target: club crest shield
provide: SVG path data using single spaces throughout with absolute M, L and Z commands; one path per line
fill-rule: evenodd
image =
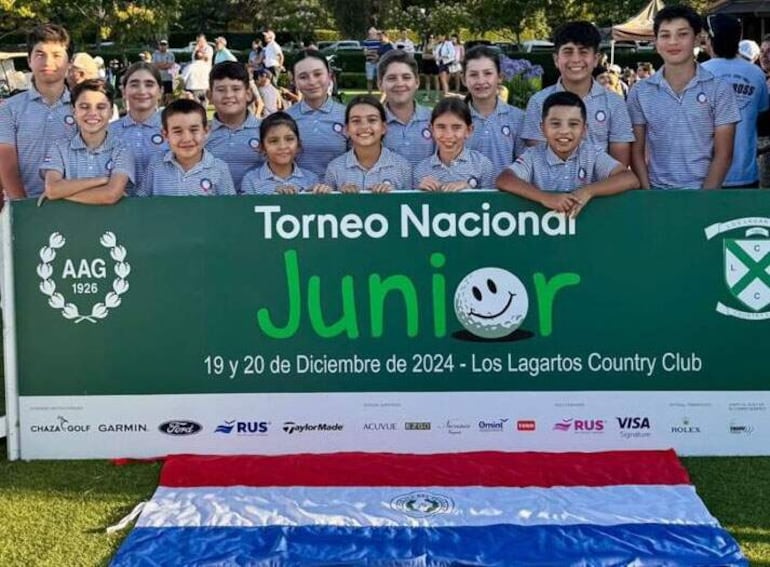
M 725 280 L 732 295 L 744 305 L 753 311 L 761 311 L 770 304 L 770 232 L 767 228 L 755 227 L 747 229 L 745 238 L 736 239 L 730 238 L 724 239 L 724 270 Z

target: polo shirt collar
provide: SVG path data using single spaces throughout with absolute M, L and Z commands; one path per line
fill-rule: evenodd
M 222 128 L 227 128 L 233 131 L 237 131 L 254 128 L 259 128 L 259 123 L 256 119 L 251 113 L 247 111 L 246 118 L 238 127 L 232 128 L 217 119 L 217 117 L 212 118 L 211 129 L 213 131 Z
M 577 159 L 579 152 L 583 142 L 581 142 L 573 152 L 565 159 L 563 159 L 556 155 L 546 142 L 545 146 L 546 161 L 550 167 L 551 166 L 562 164 Z

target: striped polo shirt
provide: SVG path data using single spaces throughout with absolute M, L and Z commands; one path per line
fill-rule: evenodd
M 131 150 L 135 158 L 136 170 L 135 186 L 140 186 L 150 162 L 157 157 L 162 155 L 168 150 L 168 146 L 161 132 L 161 115 L 159 111 L 153 114 L 144 122 L 137 122 L 128 114 L 119 120 L 110 124 L 110 134 L 122 140 Z
M 522 110 L 498 99 L 495 110 L 488 116 L 482 116 L 471 103 L 470 107 L 474 129 L 471 137 L 467 144 L 468 148 L 482 153 L 492 162 L 495 177 L 512 163 L 516 156 L 520 155 L 526 148 L 521 135 L 523 127 L 525 114 Z
M 355 155 L 354 149 L 349 151 L 331 162 L 327 169 L 324 182 L 338 191 L 343 185 L 350 184 L 356 185 L 361 190 L 367 190 L 380 183 L 387 183 L 395 190 L 413 190 L 412 166 L 406 159 L 387 148 L 383 147 L 379 158 L 372 168 L 368 170 L 361 166 Z
M 314 173 L 320 177 L 324 175 L 327 167 L 332 160 L 344 154 L 347 148 L 347 139 L 344 132 L 345 112 L 345 106 L 335 101 L 329 97 L 323 105 L 318 109 L 311 108 L 304 100 L 288 108 L 286 112 L 297 122 L 302 149 L 297 162 L 301 167 Z
M 415 109 L 408 123 L 403 123 L 386 107 L 386 117 L 387 131 L 383 142 L 385 147 L 397 153 L 405 158 L 414 166 L 432 155 L 435 150 L 435 145 L 430 128 L 431 122 L 431 109 L 415 104 Z
M 494 188 L 494 183 L 496 175 L 492 162 L 480 152 L 465 148 L 449 165 L 441 161 L 437 153 L 426 159 L 416 166 L 414 173 L 415 185 L 419 185 L 424 178 L 431 177 L 441 183 L 446 183 L 460 181 L 466 181 L 471 188 L 490 189 Z
M 212 120 L 210 131 L 207 138 L 205 146 L 214 156 L 227 163 L 236 187 L 240 187 L 243 177 L 247 171 L 264 163 L 264 156 L 259 150 L 260 141 L 259 130 L 260 121 L 249 112 L 244 122 L 238 127 L 233 129 L 221 122 L 215 116 Z
M 149 167 L 143 183 L 137 190 L 137 196 L 199 196 L 236 195 L 235 189 L 229 169 L 225 162 L 213 156 L 209 151 L 204 149 L 202 160 L 188 171 L 184 170 L 175 159 L 172 151 L 168 151 L 165 155 L 153 161 Z
M 268 164 L 266 163 L 260 167 L 252 170 L 247 173 L 243 179 L 241 189 L 241 194 L 275 194 L 277 186 L 290 185 L 296 187 L 298 192 L 308 191 L 314 185 L 318 183 L 318 177 L 313 173 L 299 167 L 295 164 L 291 174 L 288 178 L 283 178 L 273 173 Z
M 40 177 L 44 179 L 46 170 L 56 171 L 62 174 L 64 179 L 82 179 L 100 177 L 109 177 L 114 173 L 121 173 L 126 175 L 131 183 L 135 183 L 135 165 L 134 156 L 131 150 L 123 141 L 118 139 L 109 132 L 100 146 L 92 149 L 87 146 L 80 135 L 76 135 L 70 140 L 60 140 L 54 143 L 43 160 L 39 168 Z
M 523 155 L 517 158 L 509 168 L 520 180 L 533 184 L 542 191 L 569 192 L 586 185 L 606 179 L 621 164 L 607 153 L 603 146 L 594 145 L 584 141 L 575 150 L 565 161 L 558 157 L 548 145 L 541 144 L 528 148 Z
M 633 124 L 646 126 L 646 149 L 648 157 L 648 173 L 651 187 L 664 189 L 679 188 L 701 189 L 713 157 L 714 145 L 714 135 L 716 127 L 739 122 L 740 114 L 732 87 L 716 77 L 701 66 L 696 64 L 696 74 L 681 93 L 676 94 L 664 77 L 665 66 L 649 78 L 635 84 L 629 94 L 628 106 Z
M 587 96 L 583 98 L 587 113 L 587 141 L 593 144 L 601 146 L 609 150 L 609 143 L 629 143 L 634 141 L 634 137 L 628 110 L 625 102 L 622 97 L 602 87 L 597 81 L 593 80 L 591 88 Z M 560 79 L 557 83 L 544 89 L 532 96 L 528 102 L 522 135 L 523 139 L 545 142 L 541 127 L 543 102 L 551 93 L 565 90 Z
M 41 94 L 32 85 L 29 90 L 7 99 L 0 107 L 0 144 L 14 146 L 18 157 L 21 180 L 29 198 L 43 194 L 45 184 L 39 174 L 39 168 L 51 145 L 58 140 L 68 140 L 76 134 L 76 127 L 69 92 L 65 89 L 60 98 L 49 106 Z

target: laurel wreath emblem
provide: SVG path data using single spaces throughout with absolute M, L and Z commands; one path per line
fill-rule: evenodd
M 40 291 L 47 296 L 49 305 L 56 310 L 61 310 L 62 316 L 67 319 L 79 323 L 85 320 L 94 323 L 107 317 L 110 309 L 118 307 L 122 301 L 120 296 L 126 293 L 130 287 L 127 278 L 131 270 L 130 264 L 126 263 L 126 249 L 117 243 L 115 234 L 107 230 L 101 237 L 99 242 L 104 247 L 109 249 L 111 258 L 115 261 L 114 271 L 117 277 L 113 280 L 112 290 L 106 294 L 103 302 L 96 303 L 92 308 L 90 314 L 85 315 L 81 314 L 77 305 L 67 301 L 63 295 L 56 291 L 56 283 L 51 277 L 53 273 L 53 268 L 51 264 L 56 257 L 56 251 L 66 245 L 66 240 L 59 232 L 54 232 L 49 236 L 48 245 L 41 248 L 39 254 L 41 262 L 37 267 L 37 274 L 41 278 Z

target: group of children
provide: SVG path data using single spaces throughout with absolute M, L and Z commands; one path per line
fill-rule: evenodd
M 179 99 L 158 110 L 163 85 L 156 69 L 144 62 L 135 63 L 124 74 L 122 87 L 130 112 L 111 126 L 112 92 L 101 80 L 84 81 L 69 93 L 64 86 L 68 37 L 64 28 L 49 24 L 32 31 L 28 48 L 35 87 L 0 107 L 0 182 L 11 199 L 25 196 L 103 204 L 115 202 L 124 195 L 151 196 L 381 192 L 403 190 L 448 191 L 497 187 L 574 216 L 595 196 L 609 195 L 633 188 L 719 188 L 730 162 L 727 142 L 739 118 L 732 92 L 695 62 L 691 51 L 700 30 L 700 18 L 686 5 L 664 8 L 654 20 L 658 49 L 665 63 L 661 72 L 633 87 L 628 102 L 603 88 L 591 77 L 599 55 L 599 31 L 588 22 L 567 23 L 556 32 L 554 58 L 561 75 L 559 82 L 533 96 L 525 112 L 501 101 L 496 94 L 501 79 L 499 55 L 483 45 L 467 51 L 463 64 L 468 97 L 443 99 L 431 110 L 415 103 L 419 73 L 412 55 L 395 49 L 378 61 L 378 80 L 386 104 L 368 95 L 356 96 L 345 107 L 328 96 L 330 72 L 326 58 L 313 49 L 303 53 L 294 65 L 294 77 L 303 100 L 260 121 L 247 111 L 252 98 L 247 68 L 236 62 L 221 62 L 210 70 L 210 97 L 216 112 L 210 125 L 204 108 L 194 100 Z

